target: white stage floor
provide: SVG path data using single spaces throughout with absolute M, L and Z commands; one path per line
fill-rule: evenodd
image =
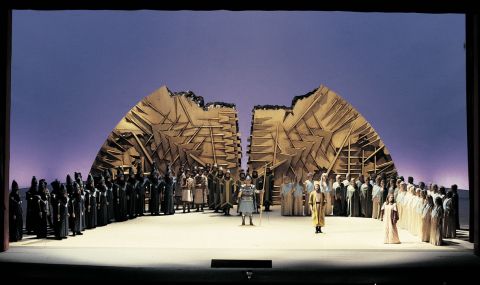
M 352 218 L 327 216 L 323 234 L 315 234 L 310 217 L 281 217 L 278 205 L 273 212 L 264 212 L 261 227 L 259 223 L 259 215 L 254 215 L 255 226 L 241 226 L 241 218 L 237 216 L 226 217 L 210 211 L 199 213 L 194 212 L 183 214 L 181 210 L 170 216 L 146 216 L 120 223 L 114 223 L 107 226 L 85 231 L 83 236 L 69 237 L 63 240 L 26 238 L 20 242 L 12 243 L 9 251 L 0 255 L 0 261 L 15 261 L 41 263 L 168 268 L 210 268 L 211 259 L 263 259 L 272 260 L 274 268 L 288 268 L 292 266 L 365 266 L 404 264 L 458 256 L 473 256 L 473 244 L 466 241 L 466 232 L 458 231 L 462 239 L 446 240 L 447 246 L 436 246 L 422 242 L 415 236 L 404 230 L 398 230 L 402 244 L 383 244 L 383 223 L 377 220 L 362 218 Z

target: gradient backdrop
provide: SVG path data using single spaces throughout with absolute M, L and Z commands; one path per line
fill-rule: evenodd
M 67 173 L 81 171 L 85 177 L 97 152 L 109 133 L 129 109 L 145 96 L 165 84 L 172 91 L 190 90 L 210 101 L 222 101 L 236 103 L 239 113 L 243 150 L 247 149 L 252 107 L 258 104 L 277 104 L 290 105 L 293 96 L 305 94 L 323 84 L 340 94 L 371 122 L 389 149 L 401 175 L 414 176 L 417 180 L 431 181 L 448 186 L 456 182 L 460 188 L 468 189 L 465 84 L 464 15 L 438 15 L 325 12 L 167 12 L 147 11 L 127 12 L 93 11 L 51 12 L 13 11 L 11 161 L 10 167 L 11 179 L 16 179 L 21 187 L 29 185 L 31 177 L 64 180 Z

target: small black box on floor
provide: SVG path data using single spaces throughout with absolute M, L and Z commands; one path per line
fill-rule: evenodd
M 272 268 L 272 260 L 238 260 L 218 259 L 212 259 L 211 264 L 211 268 Z

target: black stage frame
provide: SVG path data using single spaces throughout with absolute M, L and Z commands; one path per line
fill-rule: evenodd
M 479 88 L 480 10 L 474 7 L 474 1 L 459 0 L 455 1 L 451 0 L 385 1 L 364 0 L 308 1 L 300 1 L 277 3 L 273 6 L 255 1 L 249 1 L 216 3 L 212 1 L 202 1 L 197 4 L 188 4 L 184 2 L 140 0 L 124 2 L 110 0 L 56 1 L 49 0 L 37 1 L 33 0 L 17 1 L 8 0 L 1 5 L 0 12 L 0 61 L 2 76 L 0 83 L 0 186 L 2 190 L 0 216 L 3 221 L 0 231 L 1 245 L 0 251 L 6 251 L 9 247 L 8 206 L 10 147 L 11 72 L 12 18 L 12 10 L 140 10 L 144 9 L 153 10 L 193 10 L 197 11 L 212 10 L 230 10 L 234 11 L 253 10 L 274 11 L 278 10 L 291 11 L 303 11 L 307 10 L 324 11 L 405 13 L 431 13 L 435 14 L 452 13 L 465 14 L 466 50 L 466 95 L 467 117 L 469 185 L 470 195 L 470 241 L 474 243 L 474 255 L 480 256 L 479 238 L 480 210 L 480 111 Z M 365 280 L 359 275 L 359 279 L 349 279 L 354 282 Z M 335 282 L 333 278 L 329 280 Z

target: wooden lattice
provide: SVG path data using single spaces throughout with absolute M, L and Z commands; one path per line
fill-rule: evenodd
M 303 96 L 295 97 L 291 107 L 277 106 L 254 106 L 248 156 L 248 164 L 251 171 L 256 169 L 261 175 L 265 170 L 265 166 L 271 167 L 274 171 L 277 193 L 283 174 L 304 181 L 308 172 L 346 175 L 348 172 L 354 177 L 364 174 L 373 173 L 390 175 L 396 173 L 394 164 L 386 147 L 371 125 L 348 102 L 326 87 L 322 86 L 312 92 Z M 204 105 L 202 97 L 198 97 L 190 92 L 172 93 L 166 87 L 162 87 L 142 100 L 126 114 L 110 134 L 98 153 L 91 170 L 95 174 L 105 169 L 120 166 L 127 168 L 141 162 L 145 172 L 150 172 L 154 160 L 163 172 L 169 162 L 176 169 L 184 163 L 187 167 L 217 163 L 235 174 L 240 166 L 241 150 L 237 114 L 234 105 L 223 103 L 211 103 Z
M 248 156 L 250 169 L 263 173 L 266 165 L 274 169 L 275 186 L 281 185 L 283 174 L 304 181 L 308 172 L 316 173 L 341 174 L 345 179 L 345 174 L 349 173 L 355 178 L 362 174 L 374 173 L 379 174 L 384 173 L 388 176 L 396 172 L 394 164 L 386 147 L 371 125 L 349 103 L 325 86 L 321 87 L 304 96 L 295 97 L 291 107 L 275 106 L 254 106 Z M 273 194 L 278 198 L 278 189 Z
M 98 153 L 90 171 L 95 174 L 107 169 L 122 166 L 126 169 L 141 162 L 145 172 L 151 171 L 154 160 L 162 173 L 166 168 L 167 164 L 171 164 L 174 169 L 178 169 L 180 165 L 184 164 L 188 167 L 196 166 L 204 166 L 208 163 L 217 164 L 234 172 L 240 166 L 241 148 L 238 129 L 237 113 L 233 104 L 215 103 L 210 103 L 204 106 L 202 97 L 195 96 L 192 92 L 172 93 L 166 87 L 162 87 L 150 95 L 144 98 L 127 113 L 121 120 L 110 134 Z

